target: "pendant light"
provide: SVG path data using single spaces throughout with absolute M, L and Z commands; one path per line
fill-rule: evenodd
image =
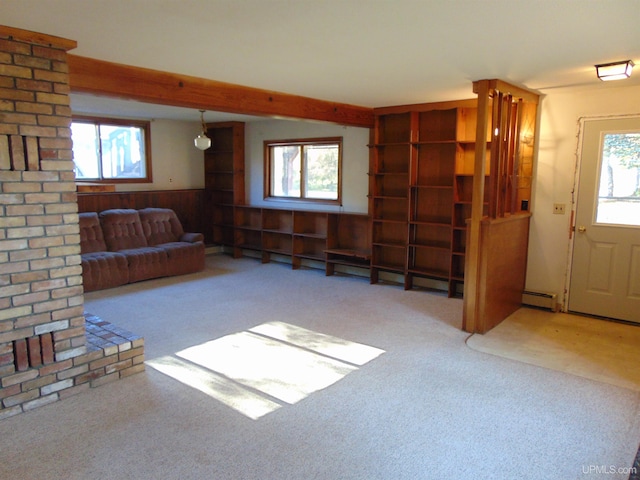
M 201 116 L 201 121 L 202 131 L 194 140 L 195 147 L 201 150 L 207 150 L 211 145 L 211 140 L 206 134 L 206 126 L 204 120 L 204 114 L 205 110 L 200 110 Z

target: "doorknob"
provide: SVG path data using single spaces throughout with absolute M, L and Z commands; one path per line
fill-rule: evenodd
M 584 226 L 579 226 L 578 228 L 578 232 L 581 233 L 585 233 L 586 231 L 586 227 Z

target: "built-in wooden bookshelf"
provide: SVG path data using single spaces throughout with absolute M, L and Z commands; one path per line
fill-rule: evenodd
M 529 210 L 533 165 L 533 143 L 526 140 L 527 122 L 535 127 L 535 107 L 521 105 L 517 126 L 510 134 L 514 138 L 518 135 L 518 149 L 513 159 L 494 160 L 497 151 L 494 133 L 501 130 L 489 122 L 484 139 L 476 140 L 478 111 L 477 99 L 375 109 L 375 128 L 371 131 L 370 142 L 368 214 L 271 208 L 244 205 L 243 123 L 211 124 L 208 132 L 214 144 L 205 154 L 206 189 L 213 207 L 212 213 L 214 242 L 230 248 L 237 258 L 247 250 L 258 252 L 264 262 L 270 262 L 273 256 L 289 256 L 294 270 L 309 261 L 324 263 L 327 275 L 332 275 L 338 266 L 368 268 L 371 283 L 378 283 L 381 271 L 402 278 L 406 289 L 429 282 L 445 288 L 450 296 L 462 294 L 466 262 L 468 220 L 472 214 L 476 147 L 486 153 L 483 214 L 491 216 L 490 207 L 511 214 Z M 496 164 L 506 172 L 505 179 L 496 179 L 492 171 Z M 499 201 L 493 201 L 498 191 L 502 192 Z M 501 132 L 500 142 L 507 141 Z
M 238 258 L 242 256 L 242 251 L 247 250 L 262 251 L 262 208 L 241 205 L 237 205 L 233 207 L 234 222 L 233 226 L 234 236 L 234 240 L 232 244 L 234 257 Z
M 369 173 L 370 177 L 370 210 L 372 225 L 372 245 L 370 279 L 372 283 L 378 283 L 380 270 L 404 275 L 406 270 L 409 193 L 409 180 L 414 134 L 414 116 L 408 112 L 376 116 Z
M 295 210 L 293 213 L 293 248 L 292 265 L 294 269 L 300 268 L 304 259 L 323 262 L 325 261 L 325 253 L 328 237 L 328 213 L 324 212 L 308 211 L 303 211 Z
M 466 221 L 471 215 L 477 108 L 474 100 L 464 101 L 417 105 L 377 110 L 375 132 L 372 138 L 370 161 L 370 204 L 372 216 L 372 244 L 371 283 L 379 282 L 379 272 L 384 271 L 403 275 L 405 288 L 412 288 L 417 277 L 446 284 L 449 295 L 461 294 L 464 273 L 466 242 Z
M 524 287 L 535 144 L 538 95 L 497 80 L 484 80 L 473 84 L 479 99 L 380 108 L 374 109 L 375 127 L 370 131 L 368 180 L 369 192 L 368 213 L 326 212 L 245 205 L 244 174 L 244 124 L 237 122 L 209 125 L 208 133 L 214 145 L 205 152 L 205 218 L 212 220 L 209 237 L 237 257 L 250 253 L 266 262 L 289 257 L 293 269 L 324 263 L 326 275 L 353 269 L 368 269 L 371 283 L 390 278 L 403 280 L 405 289 L 426 285 L 446 290 L 450 296 L 465 294 L 463 329 L 470 332 L 485 332 L 521 304 L 521 294 Z
M 207 134 L 212 141 L 211 147 L 204 152 L 205 187 L 205 216 L 212 220 L 204 233 L 207 243 L 213 243 L 226 246 L 234 246 L 234 215 L 233 210 L 235 205 L 243 205 L 245 201 L 244 172 L 244 122 L 221 122 L 207 124 Z
M 262 246 L 263 262 L 266 263 L 270 260 L 270 254 L 292 255 L 293 251 L 293 241 L 292 237 L 293 231 L 293 212 L 289 210 L 266 209 L 262 209 Z
M 457 119 L 456 124 L 456 155 L 454 177 L 454 193 L 452 219 L 452 244 L 450 278 L 449 285 L 450 294 L 456 294 L 460 293 L 464 278 L 467 230 L 467 221 L 471 216 L 472 197 L 476 142 L 477 108 L 473 106 L 456 108 Z M 488 206 L 489 164 L 488 162 L 485 174 L 485 189 L 484 214 L 486 214 Z M 486 155 L 490 158 L 491 132 L 489 128 L 486 133 Z
M 408 255 L 405 286 L 411 289 L 415 277 L 419 276 L 446 282 L 450 281 L 452 241 L 452 215 L 453 191 L 456 150 L 457 109 L 421 111 L 414 114 L 417 119 L 417 140 L 414 145 L 415 154 L 412 160 L 410 180 L 410 193 Z
M 234 235 L 233 252 L 235 257 L 243 256 L 246 250 L 259 252 L 263 263 L 271 262 L 273 255 L 290 257 L 293 269 L 300 268 L 306 260 L 322 263 L 326 263 L 326 271 L 328 275 L 333 274 L 337 265 L 353 266 L 368 268 L 371 251 L 369 216 L 365 214 L 268 208 L 244 205 L 234 206 Z
M 333 275 L 337 266 L 364 268 L 370 268 L 371 252 L 371 238 L 370 217 L 364 214 L 328 213 L 326 256 L 326 275 Z

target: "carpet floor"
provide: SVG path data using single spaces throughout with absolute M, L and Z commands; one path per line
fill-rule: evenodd
M 640 443 L 640 395 L 637 391 L 471 349 L 465 344 L 469 335 L 461 331 L 462 301 L 434 293 L 381 284 L 370 285 L 366 279 L 344 276 L 325 277 L 322 271 L 307 269 L 293 270 L 287 265 L 211 255 L 202 273 L 140 283 L 85 295 L 85 310 L 145 338 L 146 371 L 0 422 L 0 478 L 5 479 L 267 479 L 465 480 L 628 478 Z

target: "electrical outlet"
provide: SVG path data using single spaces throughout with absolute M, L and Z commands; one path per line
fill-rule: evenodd
M 565 213 L 565 204 L 563 203 L 554 203 L 553 208 L 553 214 L 557 214 L 564 215 Z

